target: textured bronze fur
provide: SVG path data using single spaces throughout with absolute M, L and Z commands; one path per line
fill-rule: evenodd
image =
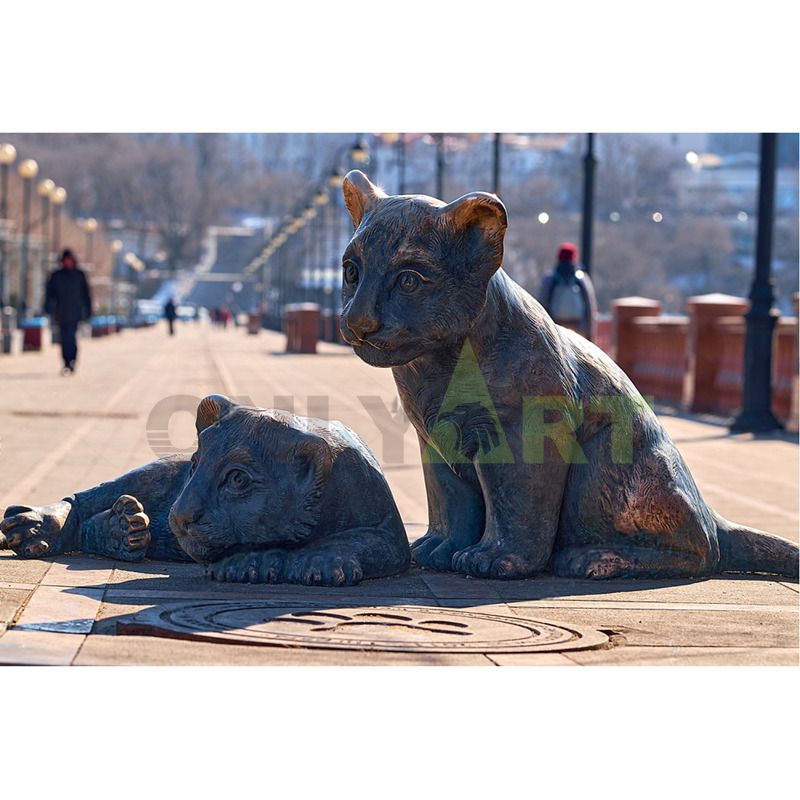
M 521 579 L 548 567 L 558 575 L 582 578 L 703 576 L 727 570 L 798 575 L 798 549 L 794 543 L 725 521 L 708 507 L 673 442 L 627 377 L 608 356 L 584 338 L 553 323 L 540 304 L 501 270 L 507 215 L 500 199 L 477 191 L 448 204 L 426 196 L 387 196 L 356 170 L 344 180 L 343 193 L 356 230 L 344 254 L 342 333 L 359 357 L 372 366 L 391 367 L 402 402 L 420 438 L 429 510 L 429 531 L 411 550 L 417 564 L 484 577 Z M 452 445 L 445 446 L 441 431 L 456 430 Z M 489 399 L 479 397 L 483 381 Z M 459 403 L 447 405 L 454 391 Z
M 329 585 L 353 585 L 362 579 L 386 576 L 404 571 L 410 563 L 409 543 L 392 495 L 375 458 L 358 436 L 340 423 L 301 418 L 284 411 L 242 407 L 219 395 L 203 398 L 197 410 L 198 451 L 191 457 L 160 458 L 123 476 L 45 507 L 10 506 L 0 526 L 9 546 L 24 557 L 41 557 L 77 549 L 121 559 L 195 560 L 207 564 L 214 579 L 241 582 L 282 582 Z

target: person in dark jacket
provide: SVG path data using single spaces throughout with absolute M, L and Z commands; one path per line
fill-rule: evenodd
M 164 307 L 164 316 L 168 323 L 169 331 L 170 336 L 174 335 L 174 323 L 177 316 L 176 307 L 173 298 L 170 297 Z
M 78 266 L 77 260 L 71 250 L 65 248 L 60 259 L 61 268 L 52 273 L 46 286 L 45 310 L 54 320 L 59 327 L 63 361 L 65 374 L 74 372 L 77 355 L 77 346 L 76 335 L 79 322 L 90 318 L 92 314 L 92 305 L 90 289 L 85 274 Z
M 571 329 L 590 340 L 594 339 L 597 308 L 595 293 L 590 276 L 577 266 L 577 248 L 573 243 L 565 242 L 559 248 L 556 265 L 552 273 L 546 276 L 542 282 L 537 298 L 557 324 Z

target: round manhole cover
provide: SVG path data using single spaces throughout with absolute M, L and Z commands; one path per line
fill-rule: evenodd
M 608 637 L 600 632 L 552 622 L 448 608 L 415 606 L 293 609 L 279 608 L 257 601 L 226 601 L 165 605 L 139 612 L 127 622 L 117 624 L 120 633 L 161 636 L 244 645 L 266 645 L 324 649 L 341 649 L 400 652 L 427 651 L 450 653 L 472 652 L 499 653 L 587 649 L 607 644 Z

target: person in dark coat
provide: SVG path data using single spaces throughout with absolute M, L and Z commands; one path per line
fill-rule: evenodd
M 552 273 L 543 279 L 537 298 L 557 324 L 572 329 L 589 340 L 593 340 L 595 333 L 595 321 L 597 313 L 596 296 L 590 276 L 577 266 L 577 248 L 573 243 L 565 242 L 559 248 L 556 265 Z
M 92 315 L 92 303 L 90 289 L 84 272 L 79 268 L 77 259 L 70 249 L 64 249 L 60 260 L 61 268 L 54 271 L 50 276 L 46 287 L 45 310 L 55 321 L 59 327 L 63 361 L 65 374 L 74 372 L 77 355 L 77 345 L 76 336 L 78 324 L 83 320 L 88 320 Z
M 170 297 L 164 307 L 164 316 L 168 323 L 170 336 L 174 335 L 174 323 L 177 316 L 176 307 L 173 298 Z

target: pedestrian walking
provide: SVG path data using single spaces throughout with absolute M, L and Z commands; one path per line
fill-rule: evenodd
M 62 356 L 64 364 L 63 374 L 74 373 L 78 351 L 76 337 L 78 325 L 81 321 L 90 319 L 92 315 L 92 303 L 90 289 L 85 274 L 79 267 L 75 256 L 71 250 L 65 248 L 60 259 L 61 267 L 51 274 L 46 287 L 45 310 L 59 327 Z
M 174 335 L 174 325 L 177 314 L 176 307 L 173 298 L 170 297 L 164 307 L 164 316 L 168 323 L 169 333 L 170 336 Z
M 573 330 L 590 340 L 594 339 L 597 308 L 595 292 L 590 276 L 577 265 L 577 247 L 568 241 L 559 246 L 556 264 L 552 273 L 543 279 L 538 295 L 539 300 L 556 323 Z

